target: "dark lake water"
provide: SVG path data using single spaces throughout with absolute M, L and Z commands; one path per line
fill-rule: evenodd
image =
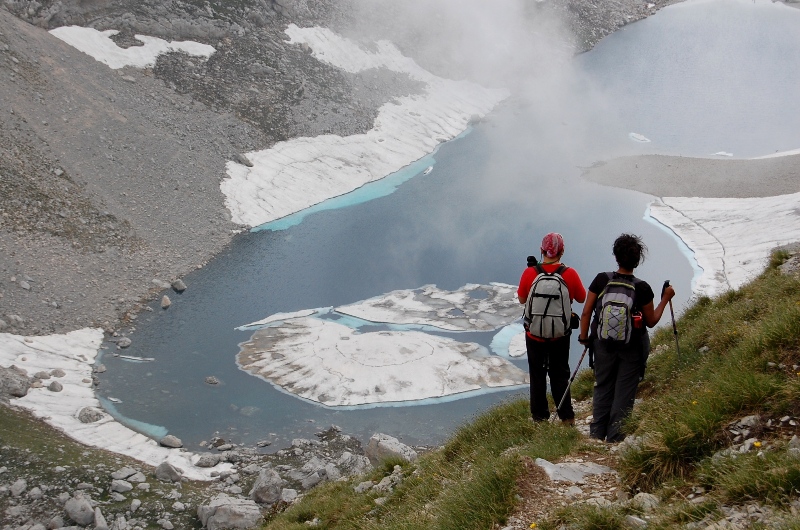
M 616 155 L 652 152 L 704 156 L 723 150 L 745 157 L 800 147 L 800 110 L 795 93 L 800 77 L 794 51 L 800 44 L 800 12 L 782 6 L 733 2 L 704 2 L 674 7 L 614 34 L 573 62 L 560 87 L 514 96 L 462 138 L 444 145 L 412 172 L 433 163 L 434 171 L 402 182 L 393 193 L 344 208 L 321 211 L 282 231 L 265 230 L 241 235 L 217 258 L 185 278 L 189 290 L 173 297 L 173 307 L 140 315 L 128 354 L 156 358 L 152 363 L 134 363 L 106 354 L 99 395 L 123 401 L 109 407 L 125 424 L 154 434 L 168 430 L 191 448 L 215 434 L 242 444 L 269 438 L 275 450 L 333 423 L 364 439 L 376 431 L 394 435 L 409 443 L 438 443 L 470 417 L 499 401 L 526 392 L 513 390 L 431 404 L 341 410 L 321 407 L 280 392 L 267 383 L 238 369 L 235 360 L 239 344 L 251 335 L 233 328 L 282 312 L 352 303 L 392 291 L 432 284 L 451 290 L 469 283 L 518 282 L 527 255 L 535 253 L 542 236 L 551 230 L 564 234 L 567 250 L 563 260 L 578 271 L 587 285 L 596 273 L 614 267 L 610 244 L 623 231 L 641 234 L 650 248 L 649 258 L 636 273 L 658 289 L 664 279 L 671 279 L 679 294 L 675 301 L 679 309 L 689 300 L 693 270 L 685 248 L 671 233 L 644 218 L 649 195 L 602 187 L 580 179 L 581 168 Z M 628 137 L 632 131 L 648 137 L 652 143 L 637 143 Z M 492 334 L 475 334 L 473 340 L 488 346 Z M 203 380 L 213 374 L 222 384 L 210 387 Z

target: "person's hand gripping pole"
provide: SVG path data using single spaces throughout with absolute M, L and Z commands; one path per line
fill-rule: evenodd
M 678 336 L 678 332 L 676 324 L 672 302 L 670 298 L 669 305 L 672 322 L 673 331 L 675 339 L 677 356 L 680 357 L 680 353 Z M 670 281 L 666 280 L 663 285 L 661 294 L 662 298 L 666 289 L 666 288 L 670 286 Z

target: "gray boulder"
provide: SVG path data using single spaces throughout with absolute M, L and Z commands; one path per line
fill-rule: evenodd
M 155 475 L 157 479 L 166 482 L 180 482 L 182 477 L 182 473 L 176 468 L 167 462 L 165 461 L 160 464 L 155 470 Z
M 93 423 L 99 421 L 105 417 L 105 413 L 101 410 L 95 407 L 82 407 L 78 413 L 77 417 L 81 423 Z
M 346 451 L 340 457 L 336 462 L 336 464 L 345 476 L 351 476 L 364 475 L 373 469 L 368 458 L 362 455 L 356 455 Z
M 270 468 L 262 468 L 250 492 L 250 496 L 256 503 L 267 505 L 272 505 L 281 499 L 282 480 L 276 471 Z
M 178 438 L 173 435 L 168 435 L 164 437 L 159 441 L 162 446 L 170 448 L 179 448 L 183 446 L 182 441 Z
M 203 468 L 210 468 L 215 466 L 219 463 L 221 459 L 220 455 L 212 454 L 202 454 L 199 459 L 195 464 L 195 466 Z
M 87 526 L 94 521 L 94 509 L 88 499 L 82 494 L 78 493 L 76 496 L 66 501 L 65 506 L 65 510 L 68 517 L 77 524 L 83 526 Z
M 63 385 L 57 381 L 53 381 L 47 387 L 49 391 L 54 392 L 61 392 L 63 389 Z
M 262 520 L 260 509 L 254 501 L 247 499 L 233 498 L 224 494 L 220 494 L 211 499 L 208 505 L 202 505 L 198 507 L 197 515 L 204 527 L 210 530 L 237 529 L 246 529 L 258 527 Z
M 399 457 L 410 462 L 416 460 L 418 455 L 412 448 L 404 444 L 394 437 L 385 434 L 377 433 L 372 435 L 365 450 L 365 454 L 371 463 L 376 464 L 385 459 L 391 457 Z
M 173 290 L 179 293 L 181 293 L 187 289 L 187 287 L 185 283 L 181 279 L 177 279 L 172 282 L 171 286 Z
M 8 397 L 24 397 L 30 388 L 30 383 L 26 371 L 13 365 L 8 368 L 0 367 L 0 398 L 8 399 Z

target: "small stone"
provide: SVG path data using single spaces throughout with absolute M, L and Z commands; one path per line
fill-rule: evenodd
M 26 290 L 30 290 L 31 288 L 30 284 L 26 281 L 25 280 L 21 280 L 19 283 L 19 285 L 22 289 Z
M 28 491 L 27 496 L 32 500 L 37 501 L 43 498 L 43 494 L 42 490 L 38 487 L 35 487 Z
M 88 499 L 79 493 L 73 498 L 66 501 L 65 508 L 67 515 L 72 521 L 82 526 L 86 526 L 92 523 L 94 519 L 94 510 Z
M 216 385 L 220 382 L 217 377 L 213 376 L 209 376 L 205 378 L 205 383 L 211 385 Z
M 117 344 L 118 348 L 122 349 L 127 348 L 132 344 L 132 340 L 130 338 L 126 337 L 121 337 L 117 342 Z
M 99 421 L 105 417 L 105 413 L 101 410 L 97 408 L 93 407 L 83 407 L 78 414 L 78 418 L 80 422 L 85 424 L 92 423 Z M 125 478 L 124 476 L 119 478 Z
M 115 491 L 117 492 L 124 493 L 132 490 L 133 486 L 129 481 L 121 480 L 113 480 L 111 486 L 111 491 Z
M 111 473 L 112 479 L 118 480 L 127 479 L 133 475 L 137 472 L 134 468 L 126 466 L 118 470 Z
M 63 390 L 63 386 L 58 381 L 54 381 L 49 384 L 47 388 L 52 392 L 60 392 Z
M 132 513 L 136 512 L 142 504 L 142 501 L 138 499 L 134 499 L 131 503 L 131 509 L 130 507 L 131 513 Z
M 176 468 L 167 462 L 163 462 L 155 469 L 155 475 L 157 479 L 166 482 L 181 482 L 181 472 Z
M 27 483 L 24 479 L 19 479 L 10 486 L 10 491 L 13 497 L 19 497 L 27 488 Z
M 96 507 L 94 513 L 94 518 L 95 530 L 109 530 L 107 523 L 99 507 Z
M 185 283 L 181 279 L 177 279 L 172 282 L 171 286 L 173 290 L 179 293 L 181 293 L 187 289 L 187 287 Z
M 660 504 L 660 500 L 654 495 L 647 493 L 642 492 L 635 495 L 632 500 L 631 504 L 637 507 L 646 512 L 651 512 L 657 508 Z
M 62 378 L 66 376 L 66 372 L 62 369 L 58 368 L 50 371 L 50 375 L 57 378 Z
M 182 441 L 178 438 L 173 435 L 168 435 L 163 437 L 159 442 L 161 446 L 172 448 L 179 448 L 183 446 Z
M 163 309 L 167 309 L 171 306 L 171 302 L 170 298 L 166 295 L 165 294 L 162 298 L 161 303 L 161 308 Z

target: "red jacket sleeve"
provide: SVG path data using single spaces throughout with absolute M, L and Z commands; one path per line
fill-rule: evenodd
M 564 272 L 563 276 L 568 288 L 570 296 L 573 300 L 579 303 L 585 302 L 586 298 L 586 290 L 578 274 L 574 269 L 571 267 Z
M 527 299 L 529 292 L 534 280 L 538 273 L 534 267 L 527 267 L 523 272 L 520 281 L 517 293 L 518 297 L 522 297 L 523 299 Z

